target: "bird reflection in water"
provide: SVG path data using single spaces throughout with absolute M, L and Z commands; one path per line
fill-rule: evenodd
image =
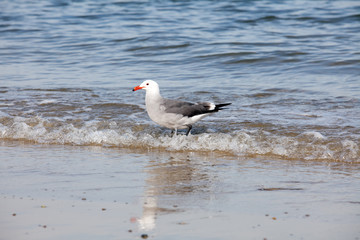
M 171 214 L 185 211 L 187 207 L 197 205 L 203 205 L 209 202 L 213 198 L 216 193 L 212 188 L 214 175 L 210 174 L 212 163 L 208 161 L 204 161 L 204 158 L 197 158 L 190 153 L 170 153 L 154 153 L 149 155 L 149 164 L 145 171 L 149 174 L 146 183 L 147 189 L 145 190 L 143 202 L 143 215 L 138 221 L 140 230 L 153 230 L 156 226 L 156 218 L 161 214 Z M 159 157 L 159 154 L 166 154 L 170 157 Z

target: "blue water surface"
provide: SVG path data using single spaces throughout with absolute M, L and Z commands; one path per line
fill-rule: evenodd
M 312 90 L 338 96 L 359 96 L 360 76 L 360 36 L 358 32 L 360 25 L 360 1 L 308 1 L 304 0 L 290 1 L 193 1 L 71 1 L 67 0 L 55 1 L 16 1 L 0 1 L 0 78 L 1 86 L 40 87 L 131 87 L 136 83 L 149 78 L 161 81 L 164 85 L 199 90 L 209 90 L 220 87 L 228 91 L 246 92 L 254 88 L 279 88 Z

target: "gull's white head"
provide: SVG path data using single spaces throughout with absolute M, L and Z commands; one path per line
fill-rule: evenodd
M 159 90 L 159 86 L 155 81 L 151 80 L 147 80 L 145 81 L 140 85 L 133 88 L 133 91 L 137 91 L 138 90 L 143 89 L 147 91 L 149 90 L 150 91 L 154 91 L 158 92 Z

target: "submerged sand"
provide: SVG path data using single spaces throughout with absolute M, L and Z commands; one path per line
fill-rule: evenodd
M 0 239 L 77 239 L 268 239 L 360 239 L 360 178 L 359 165 L 333 162 L 321 162 L 301 160 L 288 160 L 226 156 L 219 153 L 210 153 L 155 151 L 147 151 L 137 152 L 133 150 L 114 148 L 23 144 L 19 142 L 2 142 L 0 146 L 1 169 L 0 214 Z

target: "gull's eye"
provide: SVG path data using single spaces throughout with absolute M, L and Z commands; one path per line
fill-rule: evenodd
M 146 85 L 149 85 L 149 83 L 146 83 Z

